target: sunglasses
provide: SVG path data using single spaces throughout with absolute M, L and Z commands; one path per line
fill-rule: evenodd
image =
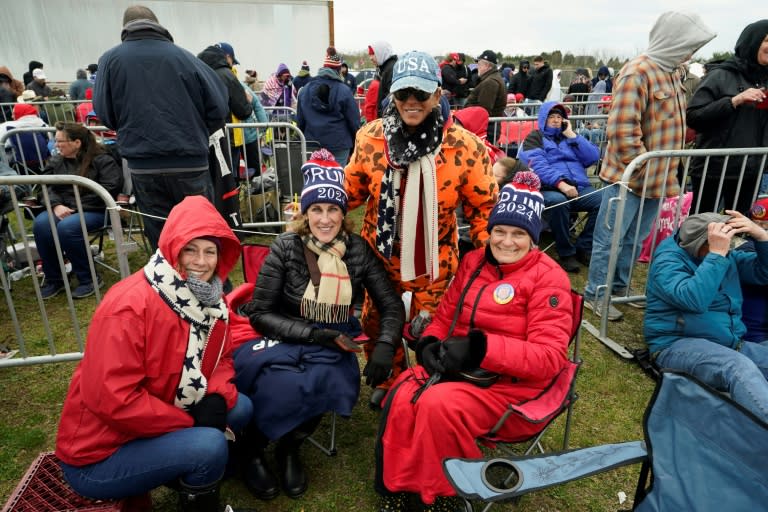
M 406 101 L 410 96 L 414 96 L 417 101 L 422 102 L 427 101 L 431 97 L 433 93 L 429 93 L 424 91 L 413 88 L 404 88 L 406 89 L 401 89 L 393 93 L 394 97 L 399 101 Z

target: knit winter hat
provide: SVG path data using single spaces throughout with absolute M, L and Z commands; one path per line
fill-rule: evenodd
M 302 60 L 301 70 L 308 71 L 310 71 L 310 67 L 305 59 L 303 62 Z
M 301 196 L 301 212 L 304 213 L 313 203 L 330 203 L 338 205 L 346 215 L 347 209 L 347 196 L 344 186 L 344 170 L 336 161 L 331 152 L 323 148 L 312 153 L 311 157 L 301 168 L 303 174 L 304 184 Z
M 490 232 L 495 225 L 503 225 L 520 227 L 528 232 L 535 244 L 538 242 L 542 226 L 541 216 L 544 208 L 544 200 L 540 191 L 541 183 L 539 178 L 535 173 L 528 171 L 516 172 L 512 181 L 503 187 L 499 194 L 499 199 L 492 211 L 487 224 L 487 231 Z
M 708 239 L 708 224 L 715 222 L 725 222 L 731 218 L 729 215 L 723 215 L 711 212 L 702 213 L 691 215 L 684 220 L 680 226 L 678 233 L 678 240 L 679 246 L 685 250 L 693 257 L 698 258 L 699 251 L 704 244 Z
M 750 209 L 750 216 L 752 220 L 763 221 L 768 221 L 768 195 L 760 195 Z
M 341 57 L 333 46 L 327 48 L 325 59 L 324 58 L 323 67 L 335 69 L 339 69 L 341 67 L 342 61 Z

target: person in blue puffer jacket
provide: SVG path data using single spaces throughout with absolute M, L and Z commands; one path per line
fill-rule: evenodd
M 546 207 L 545 216 L 552 232 L 561 266 L 568 272 L 578 272 L 581 264 L 588 265 L 592 247 L 593 234 L 601 201 L 601 193 L 593 188 L 585 170 L 599 160 L 599 148 L 574 131 L 564 106 L 557 102 L 546 102 L 541 106 L 538 116 L 538 129 L 531 132 L 524 141 L 518 158 L 540 177 Z M 570 236 L 571 213 L 587 212 L 587 221 L 574 245 Z

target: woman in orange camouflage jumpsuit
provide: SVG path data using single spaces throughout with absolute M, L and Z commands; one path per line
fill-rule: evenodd
M 495 203 L 496 187 L 488 154 L 482 140 L 452 122 L 447 106 L 441 108 L 440 70 L 432 57 L 422 52 L 410 52 L 401 56 L 395 66 L 389 100 L 381 118 L 369 123 L 358 131 L 353 154 L 345 170 L 345 185 L 351 209 L 367 203 L 361 235 L 369 243 L 383 263 L 398 293 L 412 292 L 410 311 L 413 319 L 417 314 L 424 324 L 410 333 L 416 339 L 436 308 L 458 267 L 456 208 L 461 203 L 471 225 L 470 234 L 476 245 L 481 246 L 487 237 L 486 227 L 488 216 Z M 368 382 L 378 386 L 371 398 L 371 406 L 377 406 L 392 381 L 402 370 L 403 348 L 378 344 L 366 349 L 366 358 L 373 359 L 396 356 L 392 377 L 384 383 Z M 366 333 L 374 340 L 378 329 L 378 314 L 366 297 L 362 322 Z M 405 187 L 408 181 L 418 180 L 418 187 Z

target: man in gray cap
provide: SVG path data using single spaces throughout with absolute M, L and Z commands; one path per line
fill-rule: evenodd
M 708 385 L 731 394 L 732 398 L 764 421 L 768 420 L 768 346 L 743 340 L 746 328 L 742 321 L 742 294 L 740 281 L 758 285 L 768 284 L 768 232 L 737 211 L 726 210 L 726 215 L 707 213 L 692 215 L 685 220 L 676 234 L 661 242 L 654 254 L 647 281 L 647 307 L 644 319 L 644 337 L 658 366 L 686 372 Z M 755 252 L 730 251 L 733 237 L 738 234 L 748 234 L 755 242 Z

